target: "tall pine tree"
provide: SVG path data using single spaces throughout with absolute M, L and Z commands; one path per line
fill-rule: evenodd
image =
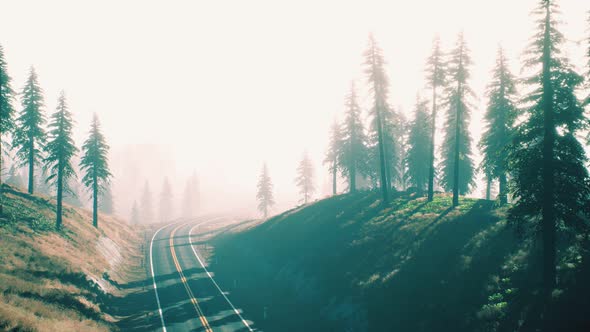
M 585 122 L 583 108 L 574 91 L 584 82 L 582 76 L 577 73 L 562 52 L 564 37 L 558 30 L 555 14 L 558 10 L 554 0 L 540 0 L 538 7 L 534 12 L 537 17 L 537 30 L 526 52 L 525 66 L 533 74 L 526 81 L 531 90 L 524 100 L 524 107 L 526 118 L 518 127 L 510 157 L 511 174 L 513 178 L 515 203 L 509 214 L 509 220 L 518 225 L 522 229 L 531 228 L 540 230 L 542 235 L 544 288 L 549 295 L 556 283 L 556 238 L 557 228 L 578 227 L 585 225 L 589 211 L 590 181 L 586 167 L 587 159 L 583 147 L 576 137 Z
M 295 180 L 296 184 L 300 189 L 300 194 L 303 196 L 301 200 L 302 200 L 304 204 L 307 204 L 315 191 L 314 178 L 314 170 L 312 162 L 309 157 L 307 150 L 303 156 L 297 169 L 297 176 Z
M 13 130 L 14 126 L 14 109 L 12 104 L 14 97 L 14 92 L 11 87 L 11 77 L 8 75 L 6 62 L 4 58 L 4 51 L 2 45 L 0 45 L 0 172 L 3 168 L 3 158 L 5 149 L 3 147 L 2 142 L 2 137 Z M 0 217 L 3 213 L 3 202 L 2 183 L 2 179 L 0 176 Z
M 389 88 L 389 81 L 384 68 L 385 62 L 383 53 L 371 34 L 369 40 L 368 47 L 364 54 L 365 59 L 364 66 L 373 100 L 373 106 L 371 110 L 371 114 L 374 120 L 374 130 L 376 138 L 376 147 L 379 160 L 379 184 L 381 188 L 382 196 L 382 201 L 385 205 L 389 200 L 389 181 L 387 177 L 387 162 L 385 136 L 386 117 L 389 110 L 388 101 L 387 103 Z
M 138 206 L 137 201 L 134 201 L 131 211 L 131 218 L 130 223 L 133 225 L 138 225 L 140 222 L 140 215 Z
M 62 212 L 64 191 L 68 191 L 68 181 L 76 176 L 72 163 L 72 159 L 78 151 L 72 137 L 73 121 L 71 113 L 67 105 L 64 92 L 62 91 L 59 98 L 56 111 L 51 117 L 51 122 L 49 125 L 49 140 L 45 148 L 46 155 L 45 162 L 45 168 L 50 172 L 46 182 L 52 183 L 55 189 L 57 195 L 56 216 L 56 229 L 60 229 L 62 224 Z
M 330 139 L 328 149 L 323 163 L 328 165 L 328 169 L 332 176 L 332 195 L 337 195 L 337 175 L 339 168 L 339 162 L 342 151 L 342 144 L 343 140 L 342 135 L 342 131 L 339 124 L 335 119 L 331 129 L 330 135 Z
M 517 109 L 514 102 L 516 100 L 517 94 L 514 78 L 507 66 L 507 61 L 502 49 L 499 48 L 492 81 L 488 87 L 487 95 L 489 99 L 485 116 L 486 128 L 479 145 L 483 155 L 481 167 L 486 175 L 489 188 L 493 179 L 499 179 L 499 192 L 500 204 L 507 204 L 507 184 L 508 148 L 513 138 L 514 125 L 517 115 Z M 486 198 L 490 199 L 490 190 L 487 190 Z
M 352 84 L 350 93 L 347 95 L 345 103 L 345 117 L 342 128 L 340 131 L 341 135 L 339 155 L 338 159 L 341 171 L 344 177 L 348 178 L 349 192 L 354 193 L 357 189 L 356 181 L 359 174 L 366 173 L 366 161 L 367 157 L 366 138 L 361 118 L 361 110 L 358 104 L 354 84 Z
M 431 152 L 431 126 L 432 122 L 430 118 L 428 106 L 428 101 L 418 97 L 416 102 L 414 118 L 410 125 L 408 140 L 409 148 L 407 154 L 406 161 L 409 177 L 409 182 L 421 192 L 428 189 L 429 180 L 430 164 L 424 161 L 430 160 Z
M 470 192 L 474 183 L 474 167 L 471 152 L 471 137 L 468 129 L 471 109 L 470 99 L 475 96 L 468 84 L 469 75 L 469 68 L 472 62 L 462 32 L 458 38 L 456 48 L 451 52 L 448 67 L 448 73 L 449 83 L 446 88 L 446 96 L 445 105 L 447 109 L 447 114 L 445 126 L 445 139 L 442 146 L 442 172 L 441 183 L 445 189 L 453 192 L 453 206 L 459 206 L 459 196 Z
M 257 190 L 258 209 L 263 215 L 265 219 L 268 217 L 268 213 L 271 207 L 275 204 L 273 194 L 273 187 L 271 179 L 269 175 L 268 170 L 266 163 L 264 163 L 259 179 L 257 187 L 258 191 Z
M 43 112 L 44 102 L 41 88 L 39 84 L 37 75 L 33 67 L 31 67 L 28 79 L 21 93 L 21 101 L 23 109 L 16 120 L 16 125 L 13 142 L 13 146 L 17 148 L 17 157 L 22 163 L 22 165 L 28 165 L 28 192 L 33 195 L 34 191 L 35 176 L 34 174 L 35 166 L 38 165 L 41 159 L 40 155 L 46 141 L 46 134 L 43 127 L 46 122 L 45 116 Z
M 142 193 L 140 203 L 140 216 L 141 222 L 145 224 L 149 224 L 154 222 L 153 201 L 152 194 L 150 188 L 149 183 L 146 179 Z
M 429 59 L 428 57 L 426 70 L 428 86 L 432 91 L 432 105 L 430 121 L 430 151 L 428 161 L 429 165 L 428 186 L 428 201 L 432 201 L 434 196 L 435 161 L 435 151 L 436 141 L 435 137 L 436 129 L 436 122 L 438 106 L 437 102 L 440 88 L 444 87 L 445 83 L 445 65 L 440 43 L 440 39 L 438 36 L 434 38 L 432 53 Z
M 93 226 L 98 228 L 98 203 L 99 195 L 104 191 L 112 176 L 109 169 L 108 160 L 108 155 L 109 147 L 106 142 L 105 138 L 101 131 L 99 120 L 95 113 L 91 126 L 89 136 L 82 146 L 83 155 L 80 164 L 81 170 L 85 173 L 82 180 L 83 184 L 91 191 L 93 200 Z

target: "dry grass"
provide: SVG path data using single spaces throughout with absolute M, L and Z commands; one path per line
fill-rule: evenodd
M 0 219 L 0 330 L 37 331 L 106 331 L 114 329 L 113 318 L 103 313 L 100 308 L 105 299 L 103 291 L 119 297 L 124 293 L 102 277 L 107 273 L 110 279 L 118 283 L 125 283 L 136 276 L 138 263 L 142 254 L 139 249 L 141 239 L 138 231 L 130 227 L 124 222 L 109 216 L 99 215 L 99 230 L 92 226 L 91 212 L 70 207 L 65 207 L 63 231 L 46 230 L 54 216 L 52 201 L 8 189 L 4 200 L 8 218 Z M 97 280 L 103 287 L 98 287 L 92 280 Z M 121 264 L 121 262 L 132 262 L 132 264 Z M 120 259 L 110 259 L 116 256 Z

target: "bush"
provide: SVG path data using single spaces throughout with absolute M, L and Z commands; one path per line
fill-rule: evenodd
M 54 222 L 46 218 L 46 217 L 42 215 L 38 215 L 33 217 L 33 221 L 31 223 L 31 228 L 36 231 L 38 232 L 42 232 L 51 231 L 55 230 L 55 226 Z

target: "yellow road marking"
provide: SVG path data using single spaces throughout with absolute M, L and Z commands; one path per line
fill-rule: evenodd
M 192 304 L 195 309 L 202 324 L 206 332 L 213 332 L 208 322 L 199 305 L 197 300 L 189 286 L 186 278 L 178 261 L 174 247 L 174 235 L 178 228 L 184 225 L 178 225 L 172 232 L 170 236 L 170 248 L 174 263 L 183 284 Z

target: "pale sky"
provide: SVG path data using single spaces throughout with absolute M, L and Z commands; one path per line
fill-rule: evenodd
M 473 53 L 472 86 L 480 98 L 472 119 L 473 137 L 479 138 L 485 102 L 484 89 L 489 79 L 499 43 L 505 48 L 516 75 L 520 69 L 520 56 L 533 30 L 530 13 L 538 0 L 510 0 L 320 1 L 316 0 L 280 1 L 276 0 L 224 1 L 52 1 L 1 1 L 0 42 L 3 46 L 14 89 L 21 90 L 31 64 L 36 67 L 45 94 L 48 114 L 54 111 L 59 91 L 64 89 L 76 121 L 76 141 L 80 145 L 85 137 L 93 111 L 99 114 L 106 136 L 112 147 L 112 160 L 115 176 L 115 193 L 121 201 L 118 211 L 126 217 L 130 202 L 138 197 L 144 179 L 149 177 L 153 193 L 160 191 L 164 171 L 178 187 L 175 195 L 180 196 L 185 178 L 196 170 L 201 178 L 204 203 L 209 211 L 229 209 L 254 215 L 256 182 L 263 162 L 267 162 L 274 184 L 278 212 L 297 203 L 297 189 L 294 184 L 295 170 L 304 150 L 308 150 L 316 165 L 317 198 L 326 194 L 328 181 L 321 163 L 326 148 L 329 129 L 334 117 L 343 114 L 343 100 L 352 79 L 357 80 L 362 100 L 366 102 L 365 80 L 361 70 L 362 56 L 370 32 L 374 33 L 388 61 L 387 71 L 391 81 L 391 105 L 402 108 L 410 117 L 416 95 L 424 87 L 423 70 L 435 34 L 439 34 L 446 50 L 453 46 L 458 32 L 463 31 Z M 574 43 L 585 37 L 590 0 L 561 0 L 563 30 L 570 41 L 567 46 L 573 62 L 582 67 L 584 44 Z M 129 166 L 128 157 L 136 164 Z M 478 187 L 473 195 L 481 195 Z

